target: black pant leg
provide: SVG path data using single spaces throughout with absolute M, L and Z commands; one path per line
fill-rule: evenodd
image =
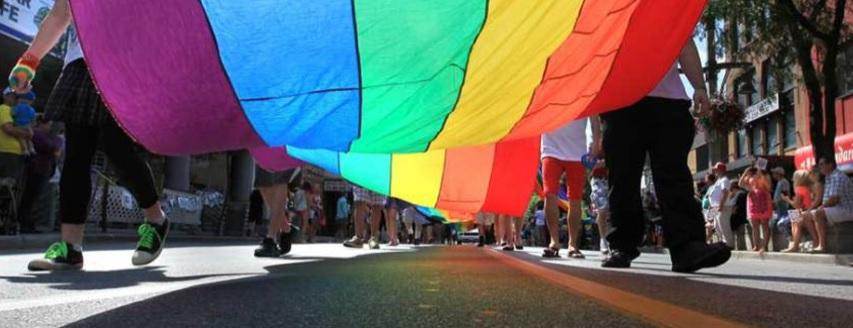
M 673 248 L 690 241 L 698 241 L 703 242 L 705 237 L 704 226 L 704 221 L 700 205 L 694 198 L 694 189 L 692 175 L 687 163 L 688 155 L 692 145 L 695 134 L 695 127 L 693 118 L 689 112 L 690 102 L 685 100 L 662 100 L 654 106 L 660 107 L 654 111 L 655 123 L 650 132 L 654 138 L 651 143 L 650 158 L 654 183 L 661 209 L 663 221 L 664 235 L 668 247 Z
M 90 170 L 93 157 L 97 148 L 99 131 L 97 127 L 68 124 L 66 125 L 65 156 L 60 184 L 60 219 L 63 224 L 84 224 L 88 215 L 88 206 L 91 198 L 92 188 Z
M 629 251 L 635 250 L 642 243 L 644 226 L 642 203 L 640 191 L 641 179 L 647 151 L 647 146 L 645 138 L 646 129 L 644 125 L 647 121 L 642 114 L 642 102 L 630 107 L 602 115 L 604 126 L 603 144 L 606 162 L 609 170 L 609 184 L 610 190 L 609 199 L 611 215 L 608 223 L 609 227 L 607 239 L 613 249 Z
M 32 171 L 29 168 L 26 173 L 26 183 L 22 194 L 21 203 L 18 209 L 18 221 L 20 226 L 24 229 L 31 230 L 35 229 L 35 217 L 33 214 L 33 207 L 42 194 L 47 188 L 50 177 Z
M 142 157 L 136 152 L 138 145 L 111 119 L 101 127 L 101 141 L 102 148 L 110 163 L 113 166 L 120 177 L 120 181 L 133 195 L 141 208 L 147 208 L 152 206 L 159 200 L 154 183 L 151 169 Z

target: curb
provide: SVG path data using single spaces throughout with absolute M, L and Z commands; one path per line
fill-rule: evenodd
M 820 264 L 849 266 L 853 265 L 853 254 L 819 254 L 797 253 L 790 253 L 770 252 L 759 255 L 757 252 L 749 251 L 732 251 L 732 259 L 738 259 L 780 261 L 798 263 Z
M 44 248 L 60 239 L 59 233 L 45 233 L 43 234 L 24 234 L 12 236 L 0 236 L 0 250 L 14 250 L 38 248 Z M 231 242 L 257 242 L 260 238 L 254 237 L 230 236 L 183 235 L 185 234 L 171 234 L 167 237 L 169 241 L 186 241 Z M 85 237 L 85 243 L 126 242 L 135 242 L 139 239 L 134 232 L 116 232 L 114 233 L 88 233 Z

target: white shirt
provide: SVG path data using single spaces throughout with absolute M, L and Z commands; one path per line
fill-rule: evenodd
M 82 49 L 79 42 L 76 31 L 72 24 L 67 32 L 69 37 L 67 43 L 64 65 L 68 66 L 67 65 L 77 59 L 83 58 L 83 54 Z
M 729 179 L 725 177 L 721 177 L 707 190 L 709 200 L 712 207 L 720 207 L 722 201 L 723 195 L 726 191 L 730 189 L 731 183 Z
M 652 92 L 647 96 L 671 99 L 675 99 L 692 100 L 687 94 L 682 81 L 681 80 L 678 73 L 677 64 L 674 63 L 664 77 Z
M 578 162 L 587 151 L 587 136 L 586 131 L 589 119 L 581 119 L 570 122 L 566 125 L 556 130 L 542 135 L 541 140 L 541 158 L 551 157 L 563 161 L 569 161 Z

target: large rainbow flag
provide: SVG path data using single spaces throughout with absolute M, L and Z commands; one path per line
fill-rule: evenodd
M 689 39 L 706 0 L 196 0 L 71 0 L 72 13 L 90 70 L 106 104 L 129 135 L 153 152 L 164 154 L 185 154 L 258 147 L 287 145 L 291 155 L 325 168 L 365 187 L 421 205 L 459 212 L 487 211 L 518 215 L 523 211 L 534 188 L 539 136 L 572 120 L 629 105 L 650 91 L 670 67 L 685 41 Z

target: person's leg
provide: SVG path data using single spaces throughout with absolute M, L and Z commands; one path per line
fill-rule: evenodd
M 626 267 L 630 265 L 630 260 L 639 255 L 638 248 L 642 241 L 644 230 L 642 201 L 640 191 L 640 184 L 648 148 L 646 137 L 648 133 L 647 119 L 640 110 L 641 105 L 637 104 L 625 109 L 601 115 L 604 122 L 604 128 L 603 145 L 605 153 L 605 159 L 608 166 L 608 178 L 610 194 L 608 199 L 610 211 L 606 238 L 610 245 L 612 259 L 615 254 L 617 260 L 621 258 L 627 260 L 612 264 L 617 267 Z M 604 265 L 611 266 L 606 260 Z
M 815 227 L 816 232 L 818 241 L 814 249 L 815 252 L 822 252 L 826 250 L 826 246 L 827 234 L 826 230 L 827 224 L 827 220 L 825 210 L 819 209 L 812 212 L 812 216 Z
M 797 222 L 792 222 L 792 237 L 791 241 L 786 249 L 781 251 L 785 253 L 792 252 L 799 252 L 799 245 L 801 241 L 801 237 L 803 226 L 803 221 Z
M 545 195 L 544 204 L 544 208 L 545 220 L 550 240 L 548 247 L 542 255 L 549 256 L 556 256 L 560 248 L 559 231 L 559 200 L 557 196 L 560 186 L 560 179 L 563 173 L 563 169 L 559 160 L 547 157 L 542 160 L 543 182 L 543 187 Z
M 523 237 L 524 223 L 523 218 L 519 217 L 512 218 L 514 230 L 515 234 L 514 233 L 515 243 L 516 249 L 523 249 L 524 244 Z
M 266 236 L 260 248 L 255 250 L 255 256 L 268 257 L 277 257 L 290 251 L 290 225 L 287 221 L 287 215 L 284 207 L 287 201 L 287 192 L 286 185 L 282 184 L 268 187 L 258 187 L 264 202 L 270 214 L 270 221 Z M 279 238 L 279 247 L 275 247 L 275 241 Z
M 694 197 L 695 193 L 692 174 L 687 164 L 689 153 L 692 147 L 695 132 L 694 117 L 689 113 L 690 102 L 674 100 L 652 100 L 651 105 L 644 114 L 650 116 L 653 122 L 649 127 L 650 147 L 649 155 L 654 185 L 661 210 L 664 239 L 669 248 L 672 261 L 672 270 L 676 272 L 693 272 L 700 269 L 721 265 L 730 259 L 731 252 L 724 243 L 705 244 L 704 219 L 699 202 Z
M 353 221 L 354 231 L 354 236 L 350 239 L 344 242 L 344 247 L 361 248 L 366 237 L 366 231 L 365 227 L 367 210 L 368 210 L 367 204 L 361 200 L 355 200 L 351 217 Z
M 751 250 L 754 251 L 759 251 L 762 244 L 760 232 L 761 231 L 760 224 L 757 220 L 750 219 L 750 224 L 752 228 L 752 246 Z
M 580 162 L 565 162 L 563 168 L 566 175 L 567 192 L 569 201 L 569 208 L 567 220 L 568 230 L 568 243 L 569 255 L 576 258 L 584 258 L 579 249 L 579 244 L 581 239 L 582 225 L 581 219 L 582 211 L 581 205 L 586 181 L 586 170 Z
M 388 231 L 389 237 L 389 246 L 397 246 L 399 243 L 397 224 L 398 211 L 396 206 L 391 206 L 386 211 L 386 223 Z
M 763 219 L 765 220 L 760 220 L 759 224 L 762 235 L 762 241 L 760 245 L 759 252 L 762 253 L 768 251 L 768 248 L 771 237 L 770 228 L 770 220 Z
M 721 241 L 725 243 L 729 248 L 733 248 L 734 244 L 733 235 L 731 228 L 731 209 L 726 208 L 722 209 L 715 219 L 715 226 L 717 235 Z
M 609 253 L 609 246 L 606 239 L 607 232 L 607 228 L 609 217 L 609 211 L 605 209 L 600 209 L 597 214 L 596 223 L 597 221 L 598 230 L 600 238 L 600 251 L 603 253 Z
M 61 242 L 51 245 L 44 258 L 31 261 L 28 266 L 30 270 L 43 270 L 76 269 L 82 268 L 83 263 L 82 250 L 82 245 L 84 237 L 84 224 L 88 215 L 88 207 L 92 191 L 90 168 L 97 147 L 99 130 L 93 127 L 68 124 L 66 128 L 65 157 L 63 164 L 63 173 L 60 180 L 60 225 Z
M 371 207 L 371 222 L 370 226 L 371 232 L 370 243 L 370 247 L 374 249 L 378 249 L 380 240 L 380 227 L 382 219 L 383 209 L 383 205 L 379 204 L 373 204 Z

